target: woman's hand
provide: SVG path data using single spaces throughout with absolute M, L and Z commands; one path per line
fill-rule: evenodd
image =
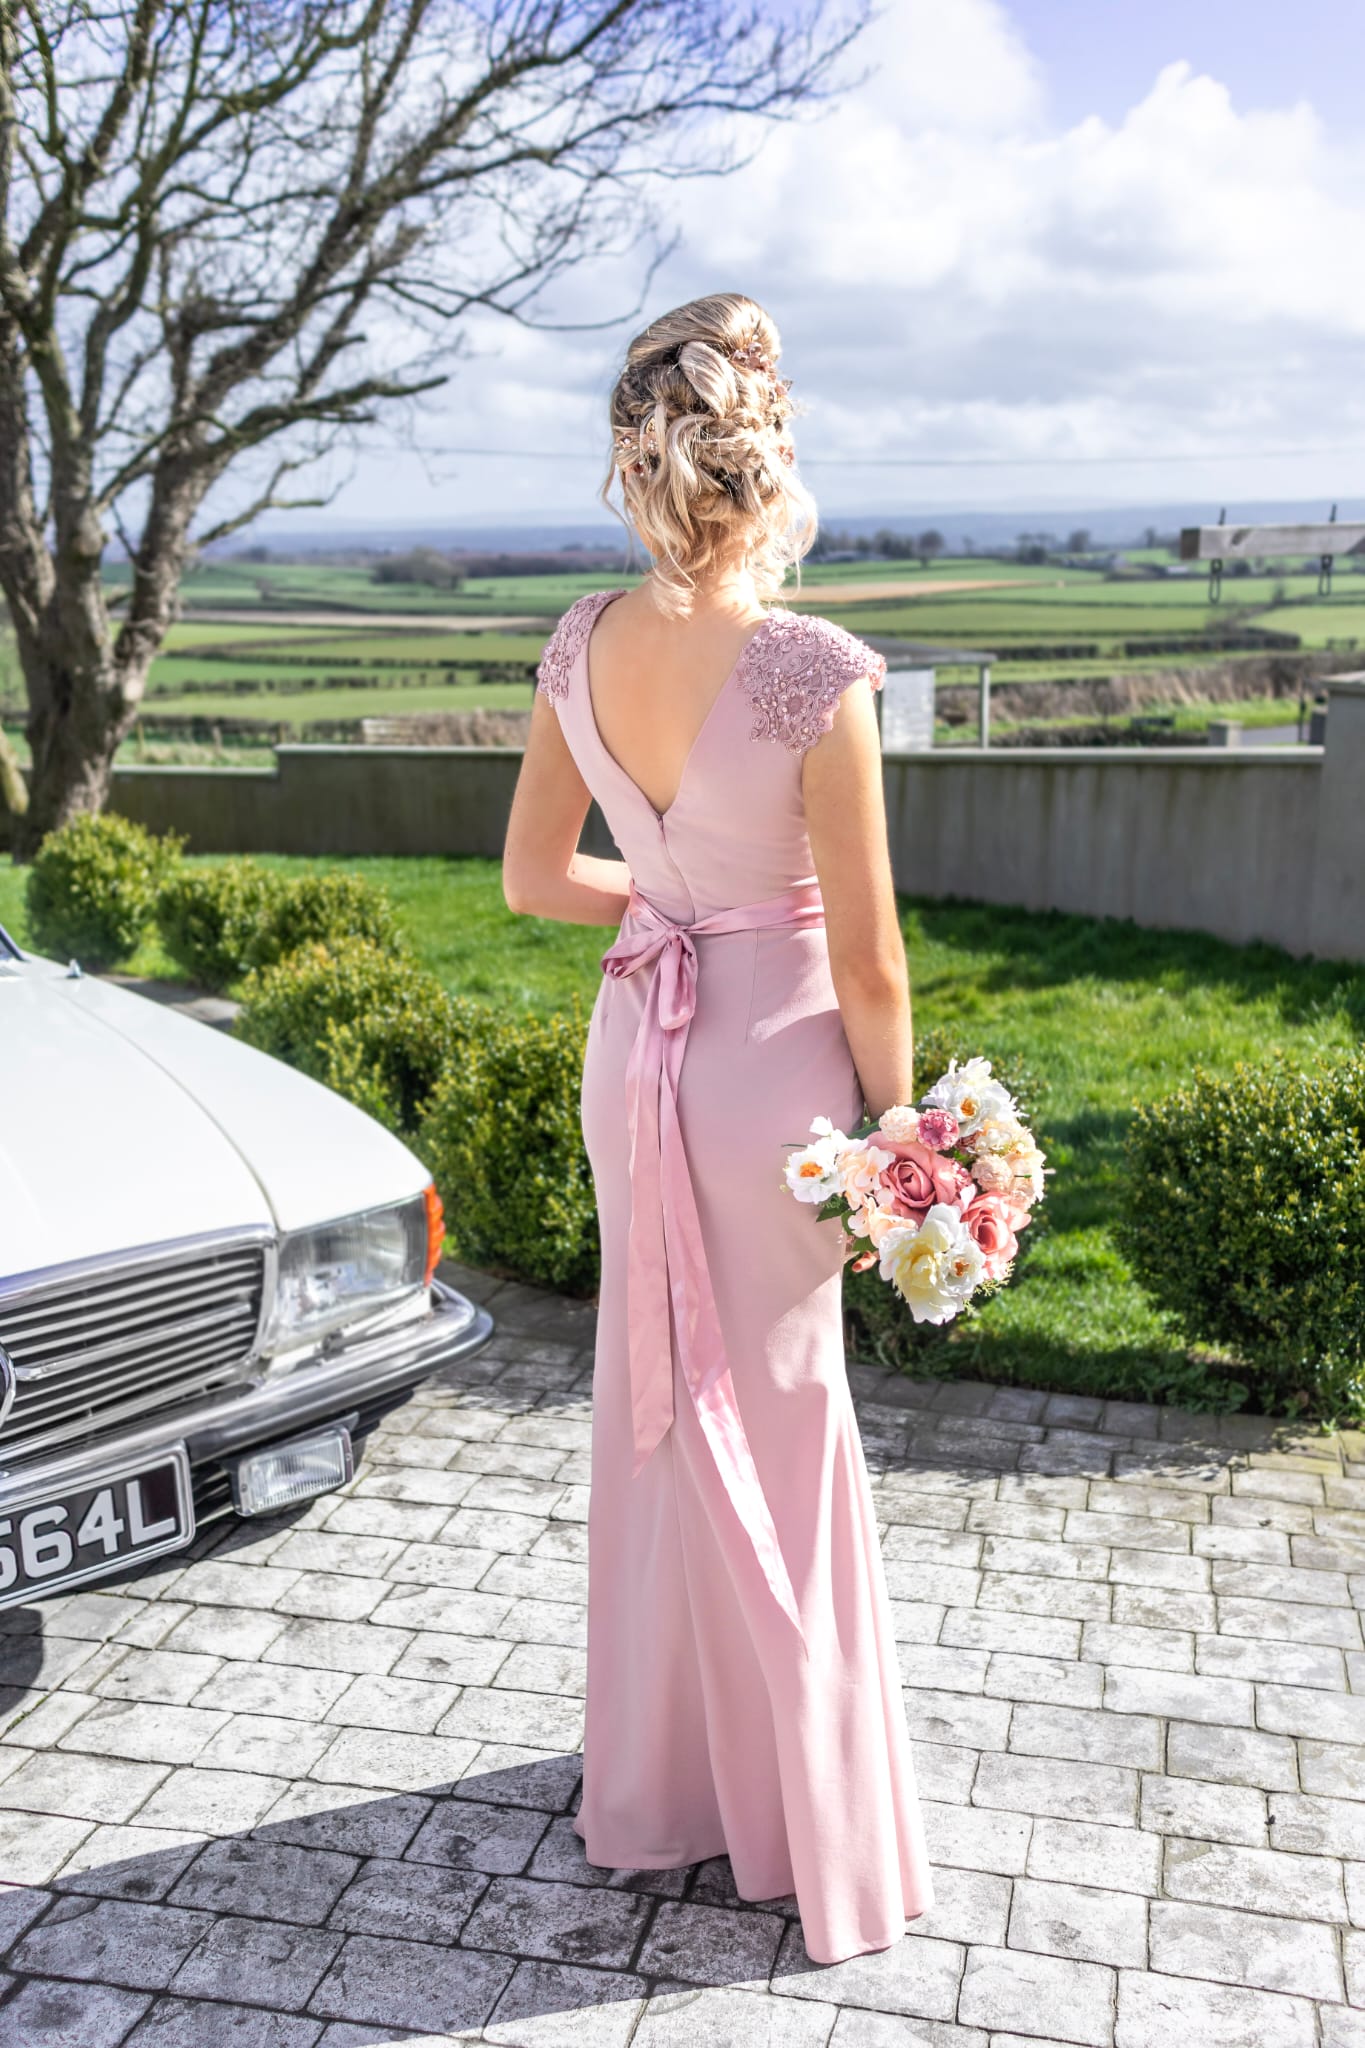
M 842 693 L 831 730 L 806 751 L 803 762 L 803 793 L 814 862 L 824 902 L 831 969 L 845 1031 L 870 1114 L 878 1116 L 891 1105 L 913 1100 L 913 1038 L 909 984 L 888 849 L 880 736 L 871 686 L 856 681 Z
M 631 877 L 625 862 L 578 854 L 576 846 L 592 799 L 560 730 L 558 717 L 545 694 L 537 692 L 532 709 L 530 730 L 510 812 L 503 856 L 503 886 L 506 903 L 513 912 L 579 924 L 617 926 L 625 913 Z

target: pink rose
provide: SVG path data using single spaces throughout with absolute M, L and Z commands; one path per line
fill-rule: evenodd
M 880 1176 L 883 1204 L 899 1215 L 920 1223 L 931 1206 L 941 1202 L 962 1208 L 964 1197 L 976 1191 L 970 1175 L 956 1160 L 946 1157 L 917 1140 L 894 1142 L 883 1138 L 878 1142 L 896 1155 L 891 1165 L 883 1169 Z
M 988 1279 L 997 1279 L 1003 1276 L 1019 1250 L 1016 1231 L 1028 1217 L 1017 1205 L 1001 1195 L 981 1193 L 963 1211 L 963 1224 L 982 1252 Z
M 921 1112 L 918 1127 L 918 1138 L 931 1149 L 942 1150 L 954 1144 L 959 1136 L 959 1125 L 956 1116 L 948 1111 L 935 1108 Z

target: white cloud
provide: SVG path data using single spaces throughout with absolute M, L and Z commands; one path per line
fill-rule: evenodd
M 1295 466 L 1235 461 L 1238 450 L 1365 440 L 1357 364 L 1365 337 L 1365 217 L 1359 148 L 1331 138 L 1308 105 L 1249 111 L 1234 106 L 1224 86 L 1174 57 L 1155 79 L 1135 80 L 1131 109 L 1118 124 L 1092 117 L 1064 131 L 1048 128 L 1044 79 L 999 0 L 889 0 L 856 55 L 868 79 L 824 116 L 776 130 L 755 161 L 724 181 L 677 187 L 671 197 L 683 243 L 655 284 L 651 311 L 708 288 L 747 288 L 771 307 L 783 329 L 788 368 L 807 407 L 801 446 L 809 456 L 897 450 L 956 456 L 1113 456 L 1113 469 L 886 473 L 812 469 L 823 496 L 839 505 L 1034 498 L 1350 491 L 1360 455 Z M 486 355 L 460 369 L 437 440 L 594 448 L 620 335 L 542 336 L 483 324 L 476 336 Z M 370 469 L 340 509 L 356 516 L 383 498 L 392 516 L 476 517 L 516 511 L 592 517 L 595 462 L 468 464 L 415 508 L 410 476 L 389 494 Z M 591 317 L 631 295 L 620 268 L 579 278 L 563 295 L 570 317 Z M 1122 467 L 1122 457 L 1207 447 L 1226 453 L 1203 470 Z

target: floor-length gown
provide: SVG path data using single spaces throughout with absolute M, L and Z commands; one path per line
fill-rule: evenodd
M 771 611 L 746 644 L 692 745 L 675 800 L 661 815 L 608 751 L 594 722 L 587 654 L 594 620 L 619 591 L 581 598 L 563 618 L 543 656 L 538 681 L 631 872 L 634 892 L 592 1012 L 583 1077 L 582 1120 L 601 1215 L 602 1273 L 592 1412 L 584 1781 L 576 1826 L 590 1862 L 614 1868 L 673 1868 L 728 1853 L 738 1894 L 756 1900 L 796 1894 L 808 1956 L 823 1964 L 892 1944 L 932 1894 L 871 1491 L 844 1366 L 840 1234 L 783 1187 L 784 1146 L 804 1141 L 816 1115 L 850 1129 L 862 1100 L 836 1002 L 802 799 L 802 754 L 830 728 L 845 688 L 880 684 L 885 662 L 845 630 L 821 619 Z

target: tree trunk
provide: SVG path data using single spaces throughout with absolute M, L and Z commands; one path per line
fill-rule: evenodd
M 27 811 L 28 799 L 27 788 L 14 751 L 6 735 L 0 729 L 0 828 L 8 838 L 13 836 L 13 823 Z
M 30 861 L 45 835 L 81 812 L 99 812 L 108 798 L 115 751 L 132 725 L 140 690 L 126 691 L 125 680 L 116 671 L 111 647 L 92 667 L 79 668 L 45 645 L 47 635 L 41 633 L 25 664 L 31 707 L 27 730 L 32 758 L 27 812 L 12 825 L 12 850 L 16 861 Z

